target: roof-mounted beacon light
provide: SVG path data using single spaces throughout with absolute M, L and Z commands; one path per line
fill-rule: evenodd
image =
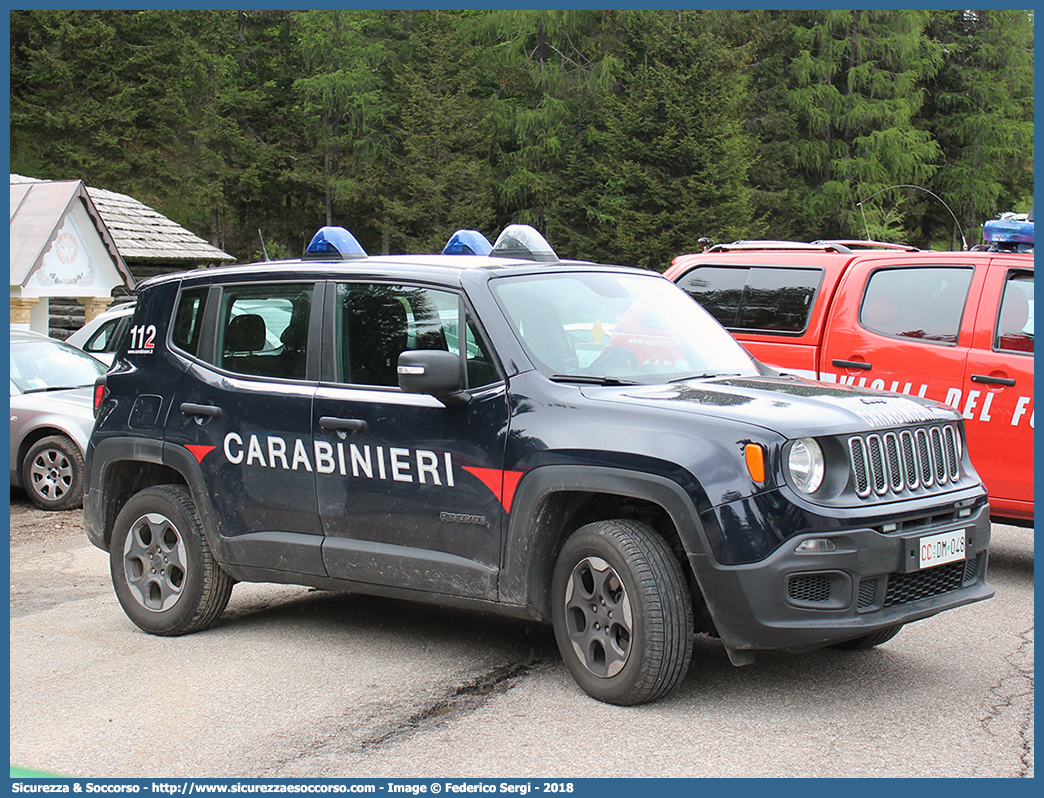
M 495 242 L 491 252 L 491 256 L 517 259 L 552 263 L 560 260 L 545 238 L 530 225 L 514 224 L 505 228 Z
M 482 233 L 474 230 L 459 229 L 450 237 L 441 254 L 472 255 L 489 255 L 492 249 L 492 245 Z
M 307 248 L 302 260 L 337 261 L 368 257 L 366 252 L 351 233 L 341 226 L 324 226 L 317 231 Z

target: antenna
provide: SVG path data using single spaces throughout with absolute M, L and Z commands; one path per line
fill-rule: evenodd
M 919 186 L 907 184 L 898 184 L 883 189 L 865 198 L 856 204 L 860 209 L 863 216 L 864 226 L 867 232 L 867 239 L 870 240 L 870 237 L 863 207 L 864 203 L 884 192 L 897 188 L 910 188 L 923 191 L 938 200 L 947 209 L 954 221 L 962 240 L 962 250 L 967 252 L 968 246 L 963 231 L 957 218 L 950 208 L 938 195 L 927 189 Z
M 265 262 L 272 260 L 268 255 L 263 236 L 261 229 L 259 227 L 258 231 L 262 246 Z

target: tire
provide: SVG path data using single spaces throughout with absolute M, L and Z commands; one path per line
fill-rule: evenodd
M 611 520 L 586 525 L 570 535 L 558 557 L 552 580 L 552 619 L 559 650 L 574 680 L 592 697 L 611 704 L 634 705 L 656 700 L 673 691 L 688 670 L 693 644 L 693 619 L 690 594 L 682 570 L 668 543 L 648 526 L 628 520 Z
M 903 627 L 904 624 L 899 624 L 882 629 L 876 632 L 834 644 L 831 647 L 843 650 L 864 650 L 878 646 L 890 640 L 896 636 Z
M 212 553 L 188 490 L 179 485 L 163 485 L 142 490 L 129 500 L 117 517 L 110 546 L 110 570 L 116 594 L 126 614 L 142 630 L 156 635 L 175 636 L 203 630 L 213 625 L 226 607 L 234 581 L 219 566 Z
M 64 510 L 81 506 L 83 497 L 84 456 L 75 442 L 64 435 L 51 435 L 36 442 L 28 451 L 22 463 L 21 476 L 22 484 L 31 501 L 43 510 Z

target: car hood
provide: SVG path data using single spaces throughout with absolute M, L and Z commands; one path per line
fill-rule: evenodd
M 829 434 L 845 434 L 917 424 L 958 421 L 961 416 L 953 409 L 933 401 L 899 394 L 864 390 L 792 377 L 755 377 L 696 380 L 655 386 L 599 387 L 583 386 L 582 391 L 588 398 L 646 407 L 653 406 L 720 419 L 724 418 L 773 430 L 789 438 Z

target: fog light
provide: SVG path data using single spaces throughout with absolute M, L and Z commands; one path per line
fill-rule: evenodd
M 836 551 L 836 546 L 832 540 L 826 539 L 808 539 L 800 543 L 795 550 L 798 553 L 819 553 Z

